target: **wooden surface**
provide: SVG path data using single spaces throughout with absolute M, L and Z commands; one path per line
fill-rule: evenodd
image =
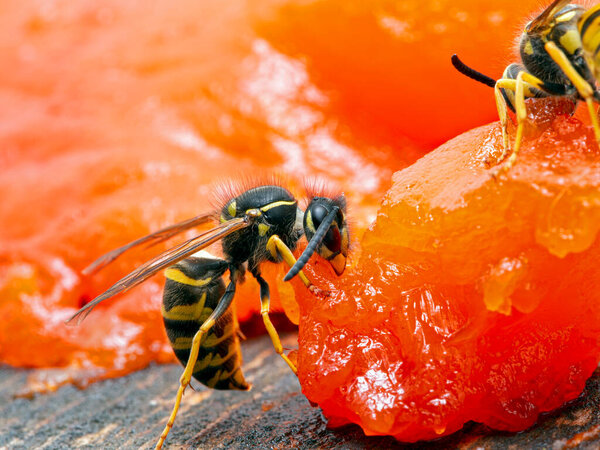
M 341 448 L 347 449 L 400 448 L 538 448 L 558 449 L 574 445 L 581 441 L 579 448 L 600 448 L 600 371 L 596 371 L 581 397 L 559 411 L 547 415 L 534 427 L 522 433 L 512 434 L 495 432 L 477 424 L 468 424 L 462 431 L 436 442 L 411 445 L 403 445 L 388 437 L 365 437 L 357 426 L 348 426 L 334 430 L 327 429 L 319 409 L 311 407 L 300 391 L 299 384 L 287 367 L 274 353 L 269 339 L 265 336 L 243 342 L 245 376 L 254 386 L 250 392 L 224 392 L 198 388 L 197 392 L 187 391 L 174 428 L 167 441 L 167 448 Z M 0 448 L 152 448 L 171 409 L 181 368 L 175 365 L 152 366 L 126 377 L 96 383 L 83 391 L 68 385 L 51 394 L 39 395 L 32 399 L 14 398 L 14 394 L 24 385 L 29 371 L 0 367 Z M 284 337 L 284 345 L 294 346 L 294 335 Z

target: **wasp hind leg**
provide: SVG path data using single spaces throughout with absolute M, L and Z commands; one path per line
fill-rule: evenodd
M 230 270 L 231 280 L 228 285 L 224 294 L 212 313 L 200 327 L 198 331 L 193 338 L 188 360 L 183 373 L 180 379 L 180 385 L 177 393 L 174 407 L 167 423 L 156 445 L 156 449 L 160 449 L 173 426 L 181 401 L 184 392 L 191 380 L 198 357 L 200 347 L 204 338 L 214 325 L 223 315 L 227 311 L 233 300 L 235 294 L 237 279 L 237 270 Z
M 561 69 L 573 84 L 582 98 L 586 102 L 594 131 L 596 140 L 600 147 L 600 124 L 594 107 L 595 93 L 594 87 L 589 84 L 577 71 L 573 66 L 567 57 L 554 42 L 550 41 L 545 44 L 546 50 L 553 60 Z
M 258 270 L 253 270 L 252 274 L 256 279 L 260 286 L 261 306 L 261 315 L 267 331 L 271 339 L 276 352 L 288 365 L 295 375 L 297 371 L 295 366 L 283 351 L 283 348 L 278 334 L 269 317 L 270 307 L 270 291 L 268 283 L 262 277 Z

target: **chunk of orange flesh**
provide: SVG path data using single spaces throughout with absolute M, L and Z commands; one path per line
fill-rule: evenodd
M 489 154 L 498 156 L 503 148 L 499 124 L 480 127 L 451 140 L 406 169 L 396 173 L 373 226 L 363 236 L 361 258 L 356 269 L 337 281 L 321 263 L 310 275 L 333 291 L 329 299 L 314 299 L 297 291 L 300 307 L 298 373 L 304 395 L 321 407 L 333 426 L 349 422 L 358 423 L 368 435 L 386 434 L 408 442 L 442 437 L 459 429 L 471 419 L 499 430 L 520 431 L 532 425 L 540 415 L 578 396 L 599 362 L 600 324 L 600 242 L 597 236 L 600 225 L 600 153 L 591 128 L 551 107 L 538 113 L 537 128 L 530 126 L 516 165 L 496 182 L 484 161 Z

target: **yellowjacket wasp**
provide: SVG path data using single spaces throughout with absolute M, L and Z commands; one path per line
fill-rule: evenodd
M 194 237 L 150 260 L 117 282 L 105 292 L 80 309 L 71 319 L 83 320 L 98 303 L 138 285 L 165 268 L 166 281 L 163 297 L 162 313 L 168 337 L 176 355 L 185 368 L 181 377 L 174 407 L 167 424 L 155 447 L 161 448 L 174 422 L 184 392 L 192 376 L 210 388 L 248 390 L 249 386 L 242 373 L 237 321 L 234 309 L 230 308 L 238 283 L 242 282 L 247 270 L 260 285 L 261 314 L 276 351 L 296 374 L 296 368 L 284 353 L 279 337 L 269 317 L 270 302 L 269 285 L 261 275 L 261 264 L 268 261 L 276 263 L 285 262 L 291 268 L 283 280 L 287 281 L 297 275 L 312 292 L 318 295 L 326 294 L 314 286 L 301 270 L 314 252 L 327 260 L 339 276 L 345 269 L 349 238 L 346 216 L 346 203 L 343 194 L 333 198 L 313 196 L 304 212 L 298 206 L 298 202 L 287 189 L 277 185 L 264 185 L 247 189 L 238 195 L 229 195 L 221 201 L 222 206 L 217 213 L 219 225 Z M 143 244 L 155 244 L 197 226 L 210 222 L 215 213 L 201 215 L 150 234 L 104 255 L 84 270 L 91 273 L 107 265 L 126 251 Z M 192 255 L 217 241 L 221 241 L 224 259 Z M 303 234 L 310 242 L 297 261 L 292 253 Z M 226 286 L 222 276 L 229 271 L 229 282 Z
M 522 141 L 524 124 L 526 117 L 525 98 L 537 98 L 555 96 L 570 98 L 575 102 L 582 100 L 586 102 L 597 141 L 600 145 L 600 127 L 594 103 L 600 103 L 600 94 L 595 83 L 600 74 L 600 4 L 587 9 L 568 0 L 554 0 L 545 10 L 527 24 L 519 42 L 519 48 L 522 64 L 510 64 L 505 70 L 501 79 L 496 81 L 465 65 L 455 54 L 452 58 L 452 63 L 458 71 L 471 78 L 494 88 L 496 103 L 503 133 L 503 151 L 500 162 L 511 152 L 507 131 L 507 107 L 516 112 L 517 130 L 512 154 L 495 175 L 508 171 L 515 163 Z

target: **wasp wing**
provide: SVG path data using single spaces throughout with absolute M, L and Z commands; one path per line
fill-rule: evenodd
M 214 212 L 203 214 L 195 217 L 164 228 L 127 244 L 121 247 L 104 254 L 84 269 L 82 273 L 86 275 L 92 274 L 100 270 L 112 262 L 125 252 L 132 248 L 145 244 L 149 246 L 155 245 L 187 230 L 194 227 L 210 222 L 214 216 Z
M 97 304 L 117 294 L 122 293 L 143 282 L 158 272 L 172 265 L 198 251 L 218 241 L 226 236 L 250 225 L 249 221 L 245 218 L 234 218 L 183 243 L 158 255 L 118 281 L 106 291 L 84 306 L 66 322 L 70 322 L 76 318 L 79 324 L 91 311 Z
M 538 32 L 547 27 L 551 22 L 556 13 L 557 13 L 563 8 L 571 3 L 571 0 L 554 0 L 548 7 L 528 24 L 525 31 L 532 33 Z

